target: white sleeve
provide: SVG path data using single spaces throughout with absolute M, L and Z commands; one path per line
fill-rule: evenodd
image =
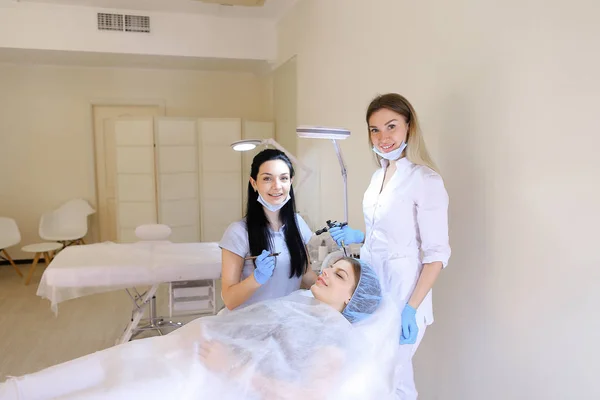
M 448 212 L 449 198 L 442 179 L 440 175 L 432 171 L 429 171 L 424 174 L 417 203 L 417 219 L 421 240 L 421 249 L 423 252 L 423 263 L 425 264 L 437 261 L 442 262 L 444 269 L 447 265 L 451 254 L 451 249 L 449 244 L 448 225 Z
M 243 221 L 238 221 L 229 225 L 219 243 L 219 247 L 228 250 L 241 257 L 246 257 L 249 252 L 249 248 L 248 235 L 245 222 Z
M 311 229 L 310 229 L 308 225 L 300 215 L 301 214 L 296 214 L 296 220 L 298 228 L 299 231 L 305 244 L 308 244 L 313 235 L 313 233 Z

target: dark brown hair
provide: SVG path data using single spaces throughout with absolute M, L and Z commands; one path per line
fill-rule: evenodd
M 293 187 L 290 185 L 290 200 L 280 209 L 279 218 L 285 227 L 284 234 L 285 240 L 290 256 L 291 265 L 289 278 L 302 276 L 308 268 L 308 255 L 296 219 L 295 197 Z M 275 251 L 269 227 L 269 222 L 262 205 L 258 201 L 258 192 L 253 189 L 252 184 L 248 182 L 247 196 L 246 219 L 249 247 L 252 256 L 257 256 L 265 249 Z M 294 177 L 294 169 L 290 160 L 283 152 L 276 149 L 266 149 L 255 155 L 251 166 L 250 177 L 257 180 L 259 170 L 261 165 L 267 161 L 280 160 L 286 164 L 290 171 L 290 178 Z

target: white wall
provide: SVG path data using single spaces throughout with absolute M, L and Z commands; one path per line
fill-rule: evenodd
M 297 121 L 296 115 L 297 111 L 297 82 L 296 59 L 293 57 L 280 65 L 274 70 L 272 75 L 273 87 L 273 110 L 276 129 L 276 140 L 282 146 L 291 154 L 295 156 L 298 154 L 297 137 L 296 133 Z M 297 211 L 301 214 L 309 226 L 315 230 L 321 228 L 316 226 L 320 221 L 313 221 L 310 215 L 306 214 L 306 207 L 310 207 L 311 201 L 317 199 L 313 197 L 313 190 L 314 184 L 305 184 L 308 182 L 303 182 L 307 173 L 302 167 L 296 165 L 294 183 Z M 314 167 L 308 164 L 304 166 L 312 169 Z
M 600 158 L 600 120 L 596 109 L 600 99 L 600 46 L 599 3 L 591 0 L 563 1 L 508 0 L 499 2 L 477 0 L 413 2 L 390 0 L 354 1 L 338 0 L 304 0 L 279 25 L 278 61 L 282 62 L 297 53 L 298 95 L 297 124 L 341 125 L 352 129 L 353 136 L 342 144 L 348 162 L 351 224 L 362 229 L 361 196 L 375 167 L 367 143 L 364 112 L 373 95 L 394 90 L 407 96 L 417 108 L 428 144 L 443 173 L 451 201 L 450 216 L 453 255 L 434 290 L 435 323 L 429 329 L 415 359 L 418 386 L 423 400 L 600 399 L 600 390 L 595 376 L 600 369 L 600 267 L 600 256 L 596 252 L 600 222 Z M 310 211 L 317 220 L 343 217 L 341 178 L 331 144 L 298 140 L 299 155 L 318 164 L 321 174 L 312 181 L 318 200 Z
M 126 69 L 9 65 L 0 63 L 0 206 L 0 215 L 15 218 L 22 232 L 21 246 L 39 241 L 38 225 L 41 214 L 58 206 L 70 198 L 81 197 L 92 203 L 96 202 L 91 104 L 93 100 L 120 102 L 159 101 L 165 104 L 166 116 L 199 117 L 232 117 L 256 120 L 268 120 L 272 119 L 269 78 L 261 78 L 249 73 L 238 73 Z M 31 256 L 18 251 L 20 246 L 9 251 L 14 258 L 27 258 Z
M 12 1 L 0 0 L 0 47 L 14 48 L 140 54 L 242 59 L 272 60 L 276 57 L 275 26 L 269 20 L 253 19 L 228 18 L 197 14 L 183 14 L 102 9 L 86 7 L 62 6 L 43 4 L 21 3 Z M 97 12 L 119 13 L 150 16 L 151 34 L 102 31 L 97 30 Z
M 276 124 L 276 140 L 287 150 L 293 154 L 296 154 L 296 120 L 297 98 L 296 79 L 297 79 L 295 58 L 292 58 L 275 69 L 272 74 L 273 94 L 273 111 Z

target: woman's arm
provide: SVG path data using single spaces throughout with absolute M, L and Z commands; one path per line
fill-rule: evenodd
M 231 350 L 218 341 L 201 340 L 199 347 L 199 358 L 206 367 L 216 373 L 225 375 L 232 380 L 250 384 L 254 390 L 260 393 L 262 399 L 269 400 L 286 400 L 323 399 L 327 398 L 328 390 L 327 381 L 341 369 L 341 363 L 340 352 L 326 351 L 327 347 L 317 353 L 318 357 L 316 371 L 312 369 L 307 372 L 311 375 L 306 379 L 313 384 L 309 387 L 304 387 L 292 382 L 287 382 L 267 376 L 256 370 L 256 366 L 251 363 L 235 366 L 235 358 Z
M 223 301 L 228 309 L 231 310 L 239 306 L 248 300 L 257 289 L 261 286 L 256 280 L 253 273 L 245 279 L 240 282 L 244 261 L 244 259 L 238 255 L 226 249 L 222 249 L 222 288 L 221 292 Z
M 317 274 L 311 269 L 313 268 L 308 267 L 306 272 L 305 273 L 302 277 L 302 279 L 301 288 L 306 289 L 310 289 L 311 286 L 316 283 L 317 278 Z
M 424 265 L 416 286 L 408 302 L 409 305 L 415 309 L 419 307 L 427 294 L 432 288 L 442 269 L 442 262 L 436 261 L 436 262 L 425 264 Z
M 423 253 L 423 268 L 414 290 L 407 304 L 417 309 L 433 286 L 442 269 L 447 265 L 451 252 L 448 235 L 448 211 L 449 199 L 441 176 L 432 172 L 424 177 L 423 184 L 417 200 L 417 219 L 421 240 L 421 249 Z
M 311 286 L 315 283 L 316 283 L 317 278 L 318 278 L 316 273 L 312 270 L 312 262 L 310 258 L 310 256 L 307 245 L 305 245 L 306 252 L 307 256 L 307 260 L 308 266 L 307 264 L 306 270 L 303 276 L 302 277 L 301 288 L 306 289 L 310 289 Z
M 308 399 L 317 400 L 323 400 L 328 399 L 340 388 L 336 386 L 343 367 L 344 357 L 342 351 L 331 346 L 316 348 L 315 353 L 314 362 L 308 370 L 299 372 L 307 375 L 305 381 L 311 384 L 306 386 L 291 382 L 287 382 L 271 378 L 258 373 L 254 374 L 252 381 L 254 387 L 261 395 L 264 400 L 304 400 Z

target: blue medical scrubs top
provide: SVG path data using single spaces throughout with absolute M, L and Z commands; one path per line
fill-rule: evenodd
M 245 303 L 238 307 L 239 308 L 261 301 L 286 296 L 300 288 L 301 282 L 301 277 L 294 276 L 290 278 L 291 263 L 290 256 L 285 240 L 285 224 L 278 232 L 270 231 L 275 249 L 269 249 L 274 253 L 281 253 L 276 258 L 276 265 L 272 276 L 267 282 L 257 289 L 254 293 Z M 243 258 L 251 255 L 249 251 L 248 233 L 245 219 L 229 224 L 219 244 L 220 247 L 238 255 Z M 300 215 L 296 214 L 297 225 L 303 240 L 306 245 L 313 233 Z M 246 260 L 244 263 L 241 276 L 241 280 L 245 279 L 253 273 L 255 268 L 253 260 Z

